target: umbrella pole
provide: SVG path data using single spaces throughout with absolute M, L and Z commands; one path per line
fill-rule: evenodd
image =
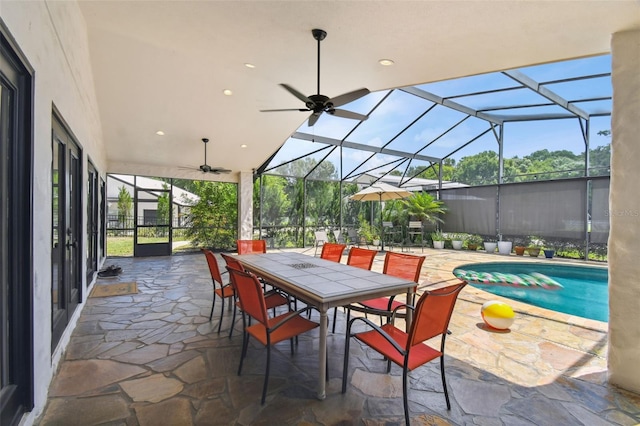
M 379 204 L 380 210 L 380 234 L 381 248 L 381 252 L 385 252 L 384 245 L 384 235 L 383 222 L 382 201 L 382 193 L 379 194 L 380 198 Z

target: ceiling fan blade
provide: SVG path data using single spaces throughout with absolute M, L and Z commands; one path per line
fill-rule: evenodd
M 279 85 L 284 88 L 290 93 L 302 101 L 306 104 L 309 103 L 314 103 L 307 96 L 303 95 L 303 94 L 287 84 L 282 83 Z
M 361 88 L 335 97 L 326 102 L 331 103 L 334 107 L 338 107 L 346 104 L 356 100 L 370 93 L 368 89 L 364 88 Z
M 289 109 L 276 109 L 260 110 L 260 112 L 271 112 L 290 111 L 298 111 L 305 112 L 310 111 L 309 109 L 295 108 L 291 108 Z
M 315 124 L 318 120 L 321 114 L 321 112 L 319 113 L 315 113 L 311 114 L 308 120 L 308 126 L 311 127 L 315 125 Z
M 212 167 L 210 171 L 216 175 L 223 174 L 231 173 L 231 170 L 223 168 L 224 167 Z
M 368 119 L 368 116 L 357 113 L 350 111 L 339 109 L 333 109 L 327 111 L 328 113 L 337 117 L 352 119 L 359 120 L 363 121 Z

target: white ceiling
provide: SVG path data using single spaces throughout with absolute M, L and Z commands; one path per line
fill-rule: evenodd
M 316 94 L 317 43 L 310 33 L 316 27 L 329 32 L 322 44 L 321 93 L 331 97 L 362 87 L 373 91 L 609 52 L 611 33 L 640 28 L 640 2 L 636 0 L 618 1 L 339 1 L 307 0 L 295 1 L 81 1 L 80 5 L 89 31 L 90 51 L 110 172 L 166 176 L 236 180 L 238 171 L 251 171 L 274 153 L 308 116 L 308 112 L 258 112 L 263 109 L 304 107 L 302 103 L 278 85 L 285 82 L 307 95 Z M 203 164 L 203 137 L 209 137 L 208 164 L 233 169 L 234 174 L 217 176 L 188 170 Z M 386 68 L 377 63 L 382 58 L 392 59 L 396 65 Z M 233 96 L 223 96 L 223 89 L 233 90 Z M 254 63 L 255 69 L 245 68 L 244 63 Z M 156 130 L 163 130 L 166 136 L 156 136 Z

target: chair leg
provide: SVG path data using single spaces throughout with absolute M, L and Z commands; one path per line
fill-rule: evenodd
M 408 385 L 408 372 L 406 366 L 403 369 L 403 399 L 405 419 L 406 426 L 410 426 L 410 421 L 408 405 L 407 391 Z
M 441 372 L 441 376 L 444 390 L 445 400 L 446 398 L 447 409 L 450 410 L 451 408 L 446 382 L 445 374 L 444 361 L 444 353 L 440 358 Z
M 215 305 L 216 298 L 215 287 L 214 285 L 214 287 L 213 298 L 211 311 L 210 314 L 209 321 L 211 321 Z
M 221 328 L 222 323 L 224 314 L 224 306 L 225 298 L 223 297 L 221 297 L 221 302 L 222 306 L 221 307 L 221 311 L 219 323 L 218 327 L 217 334 L 220 334 Z
M 261 404 L 264 405 L 266 397 L 266 393 L 268 385 L 270 369 L 271 346 L 269 343 L 267 346 L 267 362 L 264 382 L 262 395 Z
M 350 336 L 351 323 L 348 321 L 347 326 L 344 354 L 343 372 L 342 383 L 342 394 L 346 393 L 347 379 L 348 368 L 349 360 L 349 354 L 350 344 L 351 334 Z
M 231 339 L 233 332 L 234 327 L 235 325 L 236 317 L 237 307 L 236 303 L 233 303 L 233 310 L 232 321 L 229 332 L 229 339 Z
M 238 372 L 238 377 L 239 375 L 240 377 L 243 364 L 244 356 L 245 358 L 247 350 L 248 342 L 248 337 L 249 339 L 248 333 L 245 332 L 243 336 L 243 345 L 241 355 Z
M 337 307 L 334 307 L 333 320 L 332 329 L 332 333 L 335 333 L 336 324 L 337 316 Z

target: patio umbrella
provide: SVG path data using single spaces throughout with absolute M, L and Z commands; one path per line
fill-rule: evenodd
M 377 182 L 370 186 L 363 189 L 350 197 L 352 200 L 361 201 L 379 201 L 379 202 L 406 198 L 411 196 L 412 193 L 404 189 L 382 182 Z M 380 206 L 380 230 L 383 230 L 382 206 Z M 381 251 L 384 251 L 384 239 L 382 234 L 381 237 Z

